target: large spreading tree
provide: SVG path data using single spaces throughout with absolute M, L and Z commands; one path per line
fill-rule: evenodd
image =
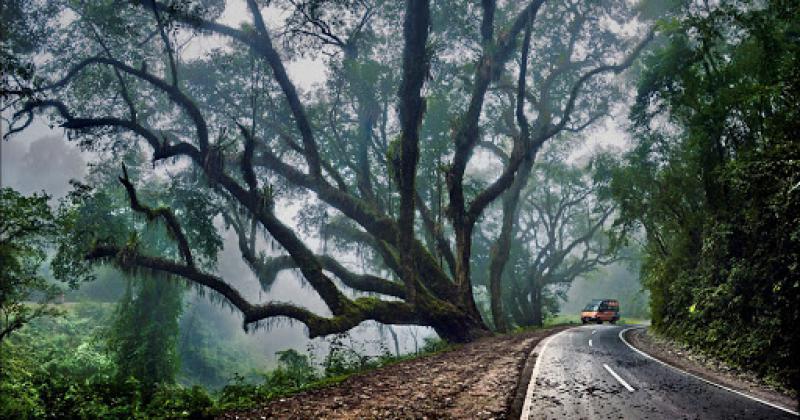
M 158 172 L 181 182 L 181 205 L 158 205 L 137 194 L 143 181 L 119 168 L 119 179 L 133 211 L 165 227 L 174 243 L 174 256 L 148 253 L 137 235 L 99 236 L 84 228 L 62 246 L 64 276 L 87 275 L 94 263 L 111 262 L 126 270 L 146 270 L 175 276 L 217 293 L 243 314 L 246 325 L 284 317 L 304 324 L 312 337 L 345 331 L 368 319 L 387 324 L 429 325 L 449 341 L 467 341 L 488 332 L 474 302 L 471 266 L 473 232 L 488 207 L 504 194 L 514 208 L 539 148 L 562 132 L 581 129 L 597 119 L 613 92 L 614 76 L 629 67 L 650 37 L 640 34 L 626 2 L 534 1 L 520 2 L 410 1 L 245 1 L 246 22 L 232 26 L 223 1 L 63 2 L 59 16 L 49 21 L 53 34 L 44 47 L 17 61 L 38 63 L 29 76 L 9 75 L 3 89 L 13 113 L 9 135 L 26 129 L 37 112 L 46 112 L 84 147 L 112 163 L 123 150 L 144 145 Z M 205 252 L 196 226 L 208 226 L 216 216 L 239 235 L 242 256 L 263 284 L 270 284 L 278 271 L 294 269 L 327 306 L 328 314 L 311 311 L 300 302 L 254 302 L 196 256 Z M 299 90 L 286 66 L 302 58 L 326 70 L 325 82 Z M 341 249 L 364 248 L 372 260 L 371 269 L 358 273 L 340 262 Z M 313 237 L 332 238 L 337 245 L 329 252 L 314 251 Z M 217 211 L 204 221 L 187 221 L 194 206 Z M 285 219 L 289 201 L 303 204 L 295 224 Z M 262 236 L 277 244 L 278 254 L 264 252 Z M 494 177 L 479 173 L 484 166 L 497 168 Z M 42 5 L 32 1 L 19 7 L 31 11 Z
M 511 254 L 512 263 L 504 283 L 503 301 L 507 302 L 509 318 L 518 325 L 542 325 L 547 305 L 557 307 L 555 298 L 563 298 L 575 279 L 619 259 L 620 235 L 611 223 L 616 207 L 603 194 L 607 180 L 600 178 L 592 179 L 589 167 L 572 166 L 558 161 L 540 163 L 535 167 L 531 184 L 522 194 L 519 221 Z

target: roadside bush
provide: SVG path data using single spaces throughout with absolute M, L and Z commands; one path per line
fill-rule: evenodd
M 438 338 L 431 337 L 427 337 L 424 339 L 424 343 L 420 351 L 422 354 L 429 353 L 437 353 L 448 349 L 452 346 L 445 341 Z
M 293 393 L 313 385 L 321 379 L 317 374 L 308 356 L 299 353 L 292 349 L 277 352 L 279 365 L 275 370 L 263 374 L 264 381 L 260 384 L 252 384 L 247 382 L 245 377 L 239 374 L 235 374 L 231 382 L 222 389 L 219 395 L 219 406 L 228 409 L 233 408 L 250 407 L 264 403 L 276 397 Z
M 278 368 L 266 375 L 265 385 L 278 389 L 287 389 L 298 388 L 313 382 L 319 379 L 314 368 L 311 364 L 308 356 L 303 355 L 292 349 L 277 352 L 279 364 Z
M 334 377 L 349 374 L 377 366 L 375 362 L 371 361 L 370 357 L 355 350 L 352 345 L 348 346 L 344 343 L 348 336 L 347 334 L 338 334 L 330 343 L 330 348 L 328 353 L 323 362 L 324 373 L 326 377 Z

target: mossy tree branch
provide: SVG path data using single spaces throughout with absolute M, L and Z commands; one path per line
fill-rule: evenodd
M 247 235 L 241 222 L 226 214 L 225 217 L 234 229 L 237 234 L 240 252 L 245 260 L 257 276 L 263 287 L 268 287 L 272 285 L 280 271 L 299 268 L 297 264 L 291 256 L 286 255 L 271 257 L 264 257 L 257 255 L 252 242 L 248 240 Z M 331 272 L 347 286 L 357 291 L 364 292 L 378 293 L 403 299 L 405 298 L 405 292 L 401 284 L 374 275 L 354 273 L 346 268 L 330 255 L 317 255 L 316 257 L 321 263 L 324 269 Z
M 426 323 L 425 319 L 414 312 L 408 304 L 400 301 L 384 301 L 373 298 L 360 298 L 351 302 L 344 311 L 329 318 L 320 316 L 304 308 L 286 302 L 269 302 L 261 304 L 253 304 L 245 299 L 236 289 L 219 277 L 200 271 L 195 267 L 162 258 L 143 255 L 137 251 L 110 245 L 98 245 L 87 255 L 87 259 L 113 262 L 123 269 L 137 267 L 177 276 L 206 287 L 218 293 L 243 314 L 245 325 L 271 318 L 284 317 L 302 322 L 308 329 L 311 338 L 349 330 L 365 320 L 375 320 L 386 323 L 413 324 Z
M 177 243 L 179 251 L 187 266 L 194 267 L 195 264 L 188 241 L 179 223 L 177 218 L 170 208 L 166 207 L 161 207 L 153 208 L 146 206 L 140 202 L 135 188 L 128 175 L 127 168 L 122 164 L 123 176 L 118 178 L 125 188 L 130 202 L 131 209 L 137 212 L 144 214 L 149 222 L 159 219 L 163 219 L 170 237 L 174 239 Z

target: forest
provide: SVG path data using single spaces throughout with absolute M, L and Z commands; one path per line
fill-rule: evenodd
M 798 357 L 800 307 L 800 3 L 788 0 L 553 1 L 373 0 L 4 0 L 1 5 L 0 90 L 0 418 L 209 418 L 307 390 L 336 385 L 352 374 L 444 352 L 483 339 L 574 322 L 585 303 L 599 297 L 620 299 L 622 321 L 651 321 L 651 330 L 796 394 L 800 387 Z

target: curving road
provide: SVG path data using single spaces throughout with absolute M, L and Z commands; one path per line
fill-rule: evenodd
M 663 365 L 636 352 L 621 340 L 619 334 L 626 327 L 606 325 L 588 325 L 563 331 L 542 342 L 534 351 L 539 353 L 528 388 L 522 417 L 528 419 L 779 419 L 798 419 L 796 415 L 717 387 Z

